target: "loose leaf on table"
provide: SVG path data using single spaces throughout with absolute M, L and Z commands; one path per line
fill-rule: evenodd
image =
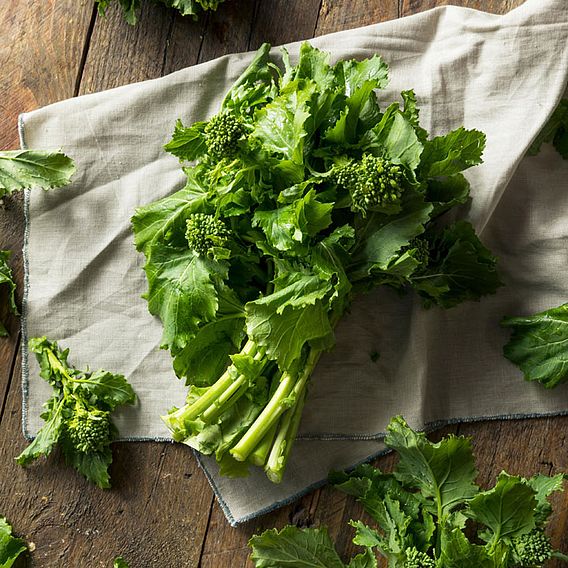
M 292 526 L 287 526 L 279 532 L 275 529 L 269 530 L 258 536 L 253 536 L 249 542 L 252 549 L 251 558 L 257 568 L 346 568 L 338 554 L 326 529 L 318 528 L 310 528 L 302 529 Z M 347 568 L 373 568 L 377 566 L 375 557 L 368 551 L 353 558 L 347 566 Z
M 475 481 L 476 473 L 470 440 L 462 437 L 450 436 L 435 444 L 429 442 L 424 433 L 416 433 L 409 428 L 402 418 L 394 418 L 389 425 L 385 443 L 399 454 L 400 460 L 395 471 L 395 476 L 402 484 L 419 488 L 424 498 L 432 501 L 432 512 L 436 512 L 439 517 L 446 515 L 465 500 L 474 496 L 478 491 Z
M 377 563 L 372 551 L 378 551 L 387 561 L 390 568 L 542 568 L 550 558 L 567 559 L 562 553 L 554 551 L 544 530 L 552 509 L 548 499 L 551 494 L 562 489 L 564 475 L 547 476 L 540 474 L 527 479 L 502 473 L 492 489 L 481 491 L 474 481 L 475 471 L 470 440 L 464 437 L 448 436 L 436 444 L 429 442 L 424 434 L 413 431 L 401 417 L 394 417 L 390 422 L 385 443 L 400 456 L 393 473 L 386 473 L 368 464 L 359 466 L 349 473 L 337 472 L 330 473 L 330 481 L 336 488 L 359 501 L 376 526 L 367 525 L 361 520 L 351 520 L 349 524 L 355 529 L 353 543 L 366 548 L 365 553 L 356 557 L 349 566 L 375 567 Z M 280 531 L 272 530 L 252 538 L 253 559 L 258 567 L 309 566 L 342 566 L 327 532 L 321 529 L 300 529 L 289 525 Z M 481 529 L 478 536 L 474 536 L 474 528 Z
M 71 178 L 76 169 L 73 161 L 63 153 L 29 150 L 17 150 L 13 151 L 0 151 L 0 197 L 22 189 L 36 187 L 47 190 L 64 186 L 70 183 Z
M 529 533 L 535 526 L 535 511 L 537 504 L 534 489 L 523 479 L 503 472 L 499 475 L 497 485 L 491 490 L 479 493 L 470 500 L 465 514 L 470 518 L 487 527 L 490 531 L 481 533 L 483 539 L 487 541 L 491 547 L 501 540 L 511 539 Z
M 67 464 L 73 467 L 90 481 L 102 488 L 110 488 L 110 478 L 108 469 L 112 461 L 111 443 L 117 434 L 117 430 L 111 419 L 110 413 L 119 406 L 133 404 L 136 400 L 136 395 L 124 376 L 100 370 L 94 372 L 78 370 L 67 362 L 68 350 L 62 350 L 57 343 L 44 337 L 29 339 L 29 350 L 36 354 L 41 369 L 40 376 L 52 386 L 54 394 L 44 405 L 44 411 L 41 416 L 45 423 L 29 446 L 16 458 L 19 465 L 26 466 L 42 455 L 49 456 L 56 444 L 60 446 Z
M 0 516 L 0 568 L 11 568 L 16 561 L 27 549 L 25 541 L 12 535 L 12 528 L 4 517 Z
M 536 314 L 523 317 L 507 317 L 502 320 L 501 325 L 512 330 L 511 338 L 504 348 L 505 357 L 519 367 L 524 374 L 526 380 L 540 382 L 545 388 L 553 388 L 568 381 L 568 303 Z

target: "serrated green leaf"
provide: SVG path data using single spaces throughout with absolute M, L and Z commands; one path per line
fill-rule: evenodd
M 45 190 L 62 187 L 69 184 L 76 169 L 73 160 L 62 153 L 28 150 L 18 150 L 14 151 L 0 151 L 0 197 L 18 190 L 37 187 Z
M 200 327 L 195 336 L 175 357 L 173 365 L 177 376 L 186 379 L 186 385 L 209 386 L 220 377 L 229 362 L 229 356 L 237 350 L 241 343 L 244 336 L 244 314 L 243 317 L 221 317 Z
M 197 334 L 200 325 L 214 320 L 219 304 L 216 283 L 220 284 L 227 275 L 227 264 L 200 255 L 189 249 L 181 249 L 160 244 L 154 244 L 144 269 L 147 276 L 149 289 L 146 296 L 150 313 L 160 317 L 164 328 L 161 344 L 177 353 Z
M 430 500 L 429 510 L 437 514 L 438 518 L 447 515 L 457 506 L 461 505 L 463 501 L 476 495 L 478 488 L 475 482 L 476 473 L 470 440 L 462 437 L 450 436 L 435 444 L 429 442 L 424 433 L 417 433 L 410 429 L 402 417 L 396 417 L 389 423 L 385 444 L 399 453 L 400 459 L 395 471 L 395 477 L 403 484 L 420 489 L 424 498 Z
M 251 558 L 257 568 L 344 568 L 344 564 L 337 553 L 326 529 L 322 528 L 310 528 L 302 529 L 292 526 L 288 526 L 280 531 L 274 529 L 266 531 L 262 534 L 251 538 L 248 545 L 252 548 Z
M 64 419 L 62 413 L 63 409 L 63 405 L 59 400 L 57 396 L 46 403 L 47 414 L 41 415 L 44 416 L 45 423 L 39 431 L 34 439 L 16 459 L 17 463 L 23 466 L 29 465 L 33 461 L 42 455 L 49 455 L 58 441 L 62 432 Z
M 415 193 L 410 193 L 405 199 L 403 211 L 394 215 L 385 215 L 377 214 L 373 215 L 365 229 L 366 236 L 363 249 L 355 259 L 359 267 L 368 273 L 374 269 L 386 270 L 402 248 L 408 245 L 413 238 L 423 233 L 433 208 L 432 204 L 425 202 L 422 195 Z
M 526 479 L 526 483 L 535 491 L 535 497 L 537 504 L 535 511 L 535 521 L 537 526 L 541 526 L 545 523 L 552 512 L 552 507 L 547 498 L 554 493 L 562 491 L 564 482 L 567 478 L 563 473 L 552 476 L 547 476 L 542 474 L 538 474 L 530 478 Z
M 508 542 L 508 540 L 528 533 L 535 527 L 535 510 L 537 503 L 535 496 L 535 490 L 521 478 L 502 472 L 499 476 L 496 486 L 491 490 L 479 493 L 470 500 L 465 515 L 488 528 L 491 533 L 487 543 L 491 546 L 495 545 L 501 541 Z
M 132 387 L 123 375 L 113 373 L 103 370 L 99 370 L 74 379 L 72 385 L 73 391 L 79 395 L 87 399 L 94 397 L 99 402 L 107 406 L 109 410 L 114 410 L 117 406 L 129 404 L 133 404 L 136 400 L 136 395 Z
M 4 285 L 7 289 L 8 299 L 8 304 L 12 313 L 18 315 L 18 311 L 15 300 L 15 294 L 16 286 L 11 269 L 8 263 L 12 251 L 6 250 L 0 250 L 0 286 Z M 0 323 L 0 336 L 7 336 L 8 332 L 2 323 Z
M 512 330 L 511 338 L 504 348 L 504 355 L 522 370 L 526 380 L 540 382 L 545 388 L 553 388 L 568 381 L 568 303 L 530 316 L 522 317 L 507 317 L 502 320 L 501 325 Z
M 131 220 L 135 238 L 136 250 L 147 252 L 147 248 L 153 241 L 166 238 L 169 242 L 173 233 L 179 233 L 182 241 L 186 227 L 185 222 L 191 213 L 205 212 L 207 194 L 207 190 L 195 171 L 191 169 L 186 169 L 187 182 L 184 188 L 171 195 L 159 200 L 138 208 Z
M 246 305 L 247 316 L 246 321 L 248 336 L 260 345 L 265 346 L 269 357 L 276 360 L 280 368 L 284 370 L 290 370 L 301 357 L 303 347 L 311 341 L 329 338 L 333 333 L 329 320 L 328 310 L 322 300 L 317 300 L 313 303 L 300 307 L 289 306 L 282 308 L 280 302 L 280 297 L 272 294 Z
M 301 79 L 288 84 L 273 101 L 257 111 L 255 127 L 251 135 L 260 142 L 267 151 L 300 166 L 304 163 L 304 149 L 305 139 L 309 134 L 304 127 L 305 123 L 310 116 L 309 103 L 316 89 L 315 82 Z
M 506 553 L 499 547 L 490 555 L 486 548 L 482 546 L 470 543 L 469 541 L 460 529 L 448 530 L 444 528 L 441 538 L 441 551 L 440 563 L 445 568 L 503 568 L 507 566 L 506 562 Z
M 388 107 L 379 123 L 365 134 L 360 143 L 361 148 L 376 155 L 386 155 L 393 163 L 405 166 L 410 172 L 414 172 L 420 162 L 423 151 L 423 147 L 410 121 L 399 109 L 398 103 L 394 103 Z
M 164 149 L 181 160 L 186 161 L 194 161 L 206 152 L 206 141 L 204 133 L 206 122 L 199 122 L 195 123 L 190 127 L 185 127 L 181 121 L 177 119 L 176 123 L 174 133 L 170 142 L 165 145 Z
M 368 548 L 363 554 L 359 554 L 352 559 L 347 566 L 347 568 L 376 568 L 378 566 L 376 557 L 373 552 Z
M 426 269 L 419 275 L 412 277 L 412 287 L 426 299 L 426 305 L 432 303 L 445 308 L 450 308 L 468 300 L 479 300 L 482 296 L 495 293 L 502 284 L 496 269 L 497 260 L 478 238 L 471 224 L 465 221 L 459 221 L 439 232 L 431 231 L 426 233 L 425 238 L 429 241 L 430 260 Z
M 67 464 L 73 467 L 88 480 L 102 489 L 106 489 L 111 488 L 109 468 L 112 462 L 112 453 L 110 445 L 100 450 L 87 453 L 78 451 L 64 437 L 59 441 Z
M 467 130 L 462 127 L 443 136 L 437 137 L 425 143 L 424 150 L 421 157 L 420 166 L 421 173 L 423 177 L 449 176 L 460 172 L 468 168 L 482 163 L 482 155 L 485 148 L 486 135 L 476 130 Z

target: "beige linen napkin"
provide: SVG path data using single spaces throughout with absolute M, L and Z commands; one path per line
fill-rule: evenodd
M 363 58 L 379 52 L 391 66 L 391 85 L 379 97 L 384 104 L 397 98 L 400 90 L 415 88 L 420 103 L 424 126 L 435 136 L 462 125 L 487 132 L 488 142 L 484 164 L 466 172 L 472 184 L 473 202 L 465 214 L 475 225 L 485 243 L 499 256 L 501 274 L 507 285 L 496 296 L 448 310 L 423 310 L 413 294 L 402 298 L 387 290 L 378 290 L 358 300 L 338 328 L 336 349 L 322 358 L 313 379 L 300 434 L 283 483 L 273 486 L 259 471 L 243 481 L 220 478 L 214 459 L 200 458 L 230 523 L 238 523 L 278 506 L 323 482 L 330 468 L 346 468 L 384 450 L 382 435 L 391 416 L 402 412 L 415 428 L 461 420 L 568 413 L 568 386 L 550 392 L 522 380 L 519 371 L 502 357 L 501 349 L 508 336 L 498 325 L 502 315 L 525 313 L 560 304 L 568 299 L 568 166 L 549 149 L 537 158 L 521 158 L 564 92 L 568 75 L 568 12 L 565 0 L 531 0 L 503 17 L 449 6 L 412 17 L 313 39 L 313 45 L 331 51 L 334 58 Z M 121 411 L 117 421 L 123 438 L 136 440 L 169 439 L 159 416 L 184 401 L 185 389 L 174 376 L 168 352 L 158 350 L 161 322 L 151 317 L 141 296 L 146 287 L 142 256 L 135 251 L 129 221 L 135 207 L 171 193 L 184 183 L 177 160 L 162 151 L 178 116 L 187 124 L 214 114 L 226 90 L 251 59 L 251 54 L 228 56 L 155 80 L 68 100 L 21 116 L 21 146 L 33 148 L 62 148 L 77 161 L 78 171 L 73 186 L 53 192 L 26 193 L 27 227 L 25 245 L 26 282 L 23 324 L 24 339 L 45 334 L 70 348 L 73 362 L 127 374 L 139 396 L 139 406 Z M 24 433 L 33 435 L 41 425 L 41 404 L 49 395 L 49 386 L 39 378 L 37 364 L 24 347 Z M 374 363 L 369 355 L 376 350 L 381 357 Z M 288 49 L 294 56 L 299 44 L 291 44 Z

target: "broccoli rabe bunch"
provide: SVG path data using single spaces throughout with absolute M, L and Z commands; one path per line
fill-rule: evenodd
M 399 454 L 399 461 L 392 473 L 385 473 L 369 465 L 359 466 L 353 473 L 333 473 L 330 480 L 340 490 L 357 499 L 377 526 L 369 526 L 358 520 L 349 521 L 355 532 L 354 543 L 366 549 L 346 566 L 377 567 L 375 551 L 387 559 L 389 568 L 544 568 L 552 558 L 568 561 L 568 557 L 554 550 L 544 530 L 552 509 L 547 497 L 563 488 L 564 474 L 552 476 L 539 475 L 526 479 L 502 472 L 493 488 L 482 492 L 475 482 L 476 473 L 470 440 L 464 437 L 449 436 L 435 444 L 428 441 L 424 434 L 413 431 L 400 416 L 391 420 L 384 443 Z M 251 539 L 252 559 L 258 568 L 286 566 L 326 566 L 337 568 L 345 568 L 325 528 L 307 529 L 288 526 L 281 531 L 270 530 Z
M 148 309 L 163 322 L 162 347 L 171 350 L 175 372 L 190 388 L 185 403 L 162 417 L 175 439 L 218 459 L 223 475 L 245 475 L 250 466 L 262 467 L 271 481 L 281 482 L 299 428 L 310 377 L 322 353 L 333 347 L 335 326 L 358 293 L 380 285 L 417 292 L 427 305 L 449 307 L 493 293 L 500 284 L 494 259 L 465 220 L 450 224 L 443 215 L 451 208 L 468 200 L 469 184 L 460 172 L 480 163 L 486 137 L 480 132 L 461 128 L 433 139 L 420 127 L 415 93 L 402 92 L 402 101 L 382 106 L 375 91 L 387 85 L 388 66 L 377 56 L 361 61 L 339 61 L 332 66 L 329 55 L 304 43 L 294 66 L 285 51 L 281 67 L 270 61 L 270 46 L 264 45 L 226 95 L 216 115 L 188 126 L 179 121 L 166 149 L 181 160 L 187 183 L 179 192 L 138 209 L 132 220 L 137 248 L 146 255 Z
M 49 455 L 57 443 L 60 446 L 68 464 L 73 466 L 88 479 L 104 489 L 110 487 L 108 468 L 112 461 L 111 443 L 118 433 L 111 419 L 111 413 L 119 406 L 133 404 L 137 397 L 124 376 L 101 370 L 95 372 L 78 370 L 68 364 L 68 350 L 61 350 L 57 343 L 43 337 L 31 339 L 29 343 L 29 351 L 35 353 L 40 366 L 40 376 L 52 386 L 54 394 L 44 405 L 45 410 L 42 417 L 46 422 L 33 441 L 17 458 L 18 463 L 25 466 L 42 455 Z

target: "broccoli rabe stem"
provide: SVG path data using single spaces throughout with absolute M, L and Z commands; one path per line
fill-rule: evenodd
M 169 420 L 170 416 L 174 416 L 178 414 L 186 421 L 195 419 L 203 412 L 207 409 L 235 382 L 234 373 L 234 367 L 230 366 L 225 372 L 202 396 L 189 406 L 184 406 L 174 413 L 165 417 Z M 256 356 L 259 348 L 254 342 L 249 340 L 241 350 L 241 354 Z
M 251 426 L 236 445 L 230 450 L 230 454 L 238 461 L 245 461 L 284 412 L 296 403 L 306 384 L 321 354 L 321 351 L 311 350 L 304 366 L 298 377 L 287 373 L 283 374 L 279 385 L 266 406 Z
M 264 467 L 266 463 L 269 454 L 272 448 L 275 437 L 278 430 L 279 422 L 275 422 L 274 424 L 263 438 L 249 457 L 249 462 L 258 467 Z
M 265 470 L 267 477 L 274 483 L 280 483 L 282 479 L 299 427 L 301 420 L 306 397 L 307 385 L 305 385 L 302 391 L 299 395 L 296 404 L 285 413 L 278 428 L 276 437 L 266 463 Z

